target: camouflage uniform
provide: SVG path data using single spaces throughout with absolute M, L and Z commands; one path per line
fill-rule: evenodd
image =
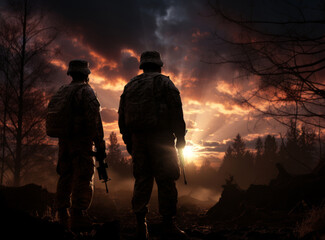
M 57 171 L 60 177 L 59 178 L 57 186 L 57 205 L 58 209 L 65 209 L 70 207 L 74 209 L 86 210 L 89 206 L 91 202 L 93 191 L 93 185 L 94 163 L 92 156 L 90 154 L 92 150 L 93 143 L 95 143 L 96 149 L 105 149 L 105 143 L 103 140 L 103 129 L 99 110 L 100 106 L 96 96 L 93 90 L 86 82 L 73 81 L 68 85 L 62 87 L 69 88 L 79 88 L 74 95 L 72 100 L 73 120 L 71 132 L 71 136 L 64 138 L 59 138 L 59 158 L 57 167 Z
M 175 182 L 180 176 L 180 172 L 177 155 L 175 147 L 175 136 L 179 139 L 184 139 L 185 131 L 185 123 L 183 118 L 182 105 L 179 91 L 168 77 L 158 73 L 144 73 L 134 78 L 125 86 L 123 94 L 121 96 L 119 110 L 119 125 L 121 134 L 129 152 L 132 156 L 133 162 L 133 173 L 135 178 L 135 182 L 132 203 L 133 210 L 136 215 L 144 216 L 148 211 L 147 206 L 152 190 L 154 180 L 156 181 L 158 188 L 159 210 L 161 215 L 169 217 L 176 215 L 177 193 Z M 147 81 L 150 75 L 152 80 L 158 78 L 154 90 L 156 96 L 161 96 L 163 104 L 159 104 L 165 109 L 165 113 L 160 116 L 156 127 L 151 127 L 140 129 L 132 128 L 126 124 L 126 109 L 128 102 L 128 93 L 141 81 Z M 141 87 L 138 92 L 141 99 Z M 147 109 L 137 109 L 141 112 Z

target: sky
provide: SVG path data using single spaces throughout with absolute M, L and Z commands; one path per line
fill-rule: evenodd
M 238 71 L 230 66 L 220 66 L 205 63 L 213 59 L 213 51 L 222 51 L 216 44 L 213 34 L 219 27 L 223 28 L 212 13 L 207 1 L 194 1 L 182 0 L 174 1 L 138 0 L 116 1 L 57 1 L 47 1 L 51 17 L 62 32 L 58 44 L 61 51 L 60 57 L 52 62 L 62 70 L 58 77 L 63 82 L 71 81 L 65 74 L 69 60 L 74 59 L 84 59 L 89 61 L 91 70 L 90 83 L 96 92 L 102 108 L 101 114 L 105 130 L 105 136 L 107 140 L 111 131 L 118 133 L 118 137 L 123 147 L 117 123 L 119 100 L 125 84 L 133 77 L 140 73 L 138 66 L 141 53 L 148 50 L 155 50 L 160 52 L 164 63 L 162 73 L 170 77 L 180 91 L 183 104 L 184 118 L 186 122 L 188 131 L 186 136 L 187 144 L 192 147 L 193 156 L 190 152 L 187 156 L 189 161 L 193 161 L 198 164 L 207 159 L 218 165 L 232 139 L 239 133 L 246 140 L 249 147 L 253 148 L 256 137 L 260 135 L 279 134 L 279 126 L 262 119 L 250 110 L 236 103 L 235 99 L 237 94 L 253 83 L 249 82 L 238 84 L 233 83 Z
M 124 85 L 133 77 L 141 73 L 138 67 L 141 53 L 148 50 L 155 50 L 160 52 L 164 63 L 162 73 L 170 77 L 180 91 L 183 104 L 184 116 L 187 126 L 188 132 L 186 136 L 187 144 L 192 147 L 193 156 L 188 156 L 189 160 L 199 164 L 207 158 L 218 166 L 227 147 L 238 133 L 244 138 L 249 148 L 254 148 L 257 136 L 278 135 L 286 129 L 271 119 L 264 118 L 258 113 L 238 103 L 237 98 L 257 87 L 257 79 L 253 77 L 248 79 L 238 78 L 240 71 L 233 66 L 211 64 L 216 54 L 227 54 L 227 48 L 217 43 L 215 33 L 221 34 L 230 33 L 235 29 L 228 29 L 228 26 L 214 15 L 206 0 L 125 0 L 121 1 L 51 0 L 38 3 L 46 10 L 46 16 L 49 22 L 59 30 L 60 34 L 53 46 L 60 49 L 60 55 L 50 61 L 57 70 L 53 78 L 58 89 L 60 85 L 69 83 L 71 79 L 66 74 L 68 62 L 73 59 L 83 59 L 89 61 L 91 70 L 90 85 L 94 88 L 101 105 L 101 114 L 105 130 L 105 138 L 108 142 L 109 133 L 113 131 L 117 133 L 121 146 L 125 149 L 120 136 L 117 122 L 119 101 Z M 234 13 L 253 14 L 271 16 L 273 10 L 283 13 L 278 1 L 267 1 L 263 0 L 252 7 L 252 1 L 230 1 L 229 7 Z

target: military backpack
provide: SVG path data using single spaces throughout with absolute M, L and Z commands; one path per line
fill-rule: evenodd
M 162 89 L 158 87 L 162 75 L 159 73 L 150 73 L 141 75 L 131 80 L 127 86 L 124 92 L 125 105 L 125 123 L 128 128 L 133 131 L 139 131 L 152 129 L 161 128 L 161 123 L 166 122 L 164 118 L 167 112 L 167 106 L 164 100 L 164 94 Z
M 83 84 L 78 84 L 74 85 L 70 84 L 71 85 L 65 85 L 60 88 L 52 97 L 48 105 L 48 109 L 46 117 L 46 132 L 48 136 L 61 138 L 62 137 L 67 137 L 71 135 L 73 120 L 73 103 L 74 97 L 77 91 L 87 85 Z

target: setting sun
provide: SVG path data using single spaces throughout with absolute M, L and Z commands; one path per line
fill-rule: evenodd
M 185 146 L 184 150 L 183 151 L 184 156 L 186 159 L 193 158 L 195 155 L 194 150 L 192 146 Z

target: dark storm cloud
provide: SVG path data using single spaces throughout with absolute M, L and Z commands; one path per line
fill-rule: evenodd
M 225 13 L 230 15 L 238 20 L 242 19 L 250 21 L 257 21 L 261 23 L 255 23 L 255 27 L 262 30 L 266 30 L 270 33 L 283 34 L 287 34 L 290 29 L 292 34 L 299 33 L 303 34 L 303 32 L 307 31 L 309 32 L 314 31 L 315 34 L 324 32 L 323 25 L 321 24 L 308 23 L 308 21 L 318 21 L 324 19 L 324 9 L 325 5 L 323 0 L 301 0 L 303 1 L 289 0 L 285 1 L 281 0 L 275 0 L 271 1 L 267 0 L 255 0 L 247 2 L 248 1 L 234 0 L 219 0 L 217 4 L 211 4 L 214 6 L 219 7 Z M 265 22 L 287 22 L 289 21 L 295 22 L 292 24 L 265 24 Z M 299 22 L 306 22 L 303 24 L 299 24 Z
M 219 142 L 215 142 L 211 141 L 213 142 L 206 142 L 208 141 L 204 142 L 203 141 L 202 146 L 207 147 L 214 147 L 219 146 L 222 144 Z
M 89 61 L 94 74 L 90 76 L 90 83 L 95 82 L 95 73 L 105 78 L 105 82 L 98 82 L 95 86 L 102 108 L 102 118 L 107 124 L 116 121 L 120 91 L 112 88 L 113 84 L 102 87 L 108 82 L 117 83 L 121 79 L 126 81 L 138 73 L 138 57 L 142 51 L 154 49 L 161 52 L 164 63 L 163 71 L 171 75 L 172 79 L 178 78 L 177 86 L 181 91 L 182 98 L 185 106 L 189 106 L 190 110 L 199 110 L 207 102 L 221 103 L 226 110 L 232 110 L 235 105 L 232 94 L 215 89 L 220 80 L 231 84 L 235 76 L 240 71 L 234 66 L 209 64 L 205 62 L 214 62 L 216 54 L 227 55 L 228 51 L 226 46 L 216 41 L 214 31 L 222 36 L 228 34 L 237 34 L 237 29 L 232 28 L 215 16 L 211 16 L 212 10 L 208 5 L 206 0 L 126 0 L 120 1 L 54 0 L 40 1 L 50 12 L 49 16 L 63 34 L 56 43 L 61 49 L 61 59 L 67 66 L 69 59 L 82 58 Z M 252 0 L 254 1 L 228 0 L 220 2 L 225 3 L 225 8 L 238 16 L 249 16 L 254 18 L 265 17 L 264 20 L 274 20 L 274 11 L 279 16 L 294 18 L 292 11 L 285 7 L 287 3 L 302 4 L 307 6 L 304 10 L 308 16 L 319 17 L 311 8 L 321 6 L 321 0 L 303 1 L 294 0 L 284 1 Z M 189 128 L 205 129 L 202 133 L 197 133 L 204 139 L 216 132 L 220 134 L 214 136 L 215 140 L 231 139 L 239 132 L 244 136 L 248 135 L 247 124 L 244 119 L 244 113 L 238 113 L 242 117 L 220 113 L 215 117 L 216 110 L 206 106 L 207 113 L 190 113 L 186 115 L 205 115 L 201 118 L 209 118 L 207 126 L 202 126 L 199 121 L 187 120 Z M 70 81 L 66 74 L 66 69 L 60 66 L 61 71 L 54 76 L 58 85 Z M 205 147 L 218 151 L 225 150 L 225 145 Z M 201 104 L 191 106 L 188 100 L 196 100 Z M 122 49 L 128 49 L 133 51 L 123 53 Z M 247 81 L 239 83 L 248 86 Z M 229 121 L 236 117 L 237 121 Z M 266 131 L 261 128 L 260 132 Z
M 205 94 L 206 89 L 213 89 L 210 83 L 215 83 L 217 74 L 231 80 L 233 73 L 229 69 L 200 62 L 206 59 L 205 54 L 213 48 L 210 33 L 213 29 L 210 18 L 204 16 L 211 10 L 206 6 L 207 1 L 189 1 L 181 0 L 177 1 L 167 0 L 163 1 L 149 0 L 139 1 L 130 0 L 121 2 L 117 1 L 71 1 L 53 0 L 44 2 L 51 10 L 52 19 L 65 34 L 61 37 L 58 43 L 61 47 L 61 58 L 67 64 L 70 59 L 80 58 L 88 60 L 93 73 L 98 74 L 113 85 L 121 79 L 127 81 L 138 73 L 139 62 L 137 57 L 145 50 L 154 49 L 160 51 L 164 62 L 163 72 L 180 77 L 178 83 L 184 99 L 193 99 L 200 100 Z M 124 48 L 134 51 L 135 55 L 122 51 Z M 103 58 L 106 62 L 93 56 L 93 52 Z M 220 94 L 213 101 L 222 101 Z M 90 76 L 92 83 L 95 76 Z M 101 91 L 98 85 L 97 92 Z M 109 108 L 113 106 L 102 105 Z
M 199 151 L 204 152 L 219 152 L 221 153 L 226 152 L 227 148 L 233 144 L 235 139 L 235 135 L 233 138 L 226 141 L 221 142 L 215 141 L 203 141 L 201 145 L 202 145 L 203 148 Z M 256 144 L 257 138 L 247 140 L 245 137 L 241 136 L 242 137 L 245 144 L 246 150 L 253 151 L 255 151 Z M 275 137 L 278 149 L 279 148 L 281 144 L 281 140 L 278 136 L 270 134 L 271 136 L 275 136 Z M 263 143 L 265 142 L 265 139 L 268 134 L 261 134 L 260 136 Z
M 50 9 L 53 20 L 60 29 L 67 34 L 60 41 L 62 57 L 65 62 L 75 58 L 82 58 L 88 60 L 92 69 L 97 69 L 97 73 L 105 77 L 108 82 L 116 82 L 119 77 L 126 81 L 138 73 L 138 60 L 133 56 L 128 56 L 120 50 L 125 49 L 132 49 L 138 56 L 142 51 L 153 49 L 160 51 L 165 64 L 163 72 L 181 76 L 182 88 L 181 86 L 182 95 L 199 99 L 210 86 L 209 82 L 216 82 L 215 75 L 219 74 L 228 79 L 232 79 L 233 71 L 224 71 L 222 67 L 207 64 L 200 62 L 207 59 L 206 55 L 214 48 L 211 33 L 214 29 L 214 18 L 205 17 L 211 10 L 207 5 L 207 1 L 187 1 L 183 0 L 175 1 L 171 0 L 159 1 L 155 0 L 99 1 L 92 2 L 84 0 L 58 1 L 51 0 L 43 3 Z M 117 64 L 116 69 L 101 63 L 91 55 L 90 50 L 95 52 L 106 59 Z M 85 47 L 77 46 L 70 40 L 74 38 Z M 187 82 L 193 82 L 193 77 L 198 82 L 186 87 Z
M 203 15 L 206 10 L 206 1 L 174 1 L 170 0 L 160 1 L 153 0 L 103 1 L 92 2 L 83 0 L 79 1 L 56 1 L 52 0 L 44 2 L 51 10 L 51 16 L 60 29 L 67 34 L 67 38 L 63 38 L 61 44 L 63 58 L 67 61 L 77 57 L 89 60 L 93 68 L 99 67 L 99 72 L 114 82 L 120 76 L 126 81 L 138 73 L 138 60 L 133 56 L 126 57 L 120 50 L 125 49 L 131 49 L 138 55 L 145 50 L 154 49 L 160 51 L 165 62 L 165 71 L 171 72 L 175 74 L 193 69 L 193 76 L 203 81 L 212 75 L 200 61 L 203 55 L 204 44 L 202 42 L 211 28 L 207 23 L 209 19 Z M 106 66 L 100 66 L 98 61 L 89 54 L 90 49 L 101 56 L 118 64 L 117 68 L 113 69 Z M 87 47 L 82 49 L 70 41 L 74 38 Z M 187 82 L 186 77 L 182 81 Z M 187 56 L 188 60 L 184 60 Z
M 231 33 L 235 29 L 227 29 L 227 25 L 215 16 L 211 16 L 212 10 L 208 5 L 208 1 L 168 0 L 147 0 L 99 1 L 73 0 L 69 1 L 57 0 L 42 1 L 51 11 L 51 15 L 60 28 L 70 36 L 74 37 L 103 57 L 115 61 L 118 65 L 118 69 L 110 69 L 104 66 L 100 71 L 108 75 L 112 82 L 119 75 L 126 80 L 137 73 L 137 62 L 132 58 L 125 58 L 120 49 L 132 49 L 138 54 L 147 49 L 155 49 L 161 52 L 165 63 L 165 70 L 177 74 L 184 72 L 189 74 L 182 79 L 185 84 L 189 80 L 189 76 L 197 79 L 198 84 L 192 86 L 197 90 L 192 93 L 201 94 L 204 88 L 211 87 L 207 83 L 216 81 L 216 75 L 230 82 L 234 75 L 236 68 L 205 64 L 200 61 L 206 61 L 213 60 L 214 51 L 220 54 L 226 54 L 227 49 L 222 45 L 215 45 L 214 31 L 220 33 L 226 31 Z M 250 1 L 249 3 L 237 0 L 220 1 L 225 8 L 239 16 L 248 16 L 256 19 L 262 17 L 268 20 L 273 19 L 275 10 L 279 16 L 288 17 L 293 17 L 292 8 L 288 8 L 288 4 L 281 1 Z M 69 59 L 79 56 L 90 60 L 93 67 L 97 66 L 97 62 L 90 57 L 86 49 L 80 49 L 73 46 L 71 42 L 63 41 L 61 45 L 63 54 Z M 311 6 L 322 6 L 319 0 L 312 1 L 301 1 L 301 5 L 306 6 L 306 15 L 317 16 Z M 298 1 L 287 1 L 292 4 Z
M 224 143 L 224 142 L 209 141 L 211 142 L 206 141 L 202 142 L 203 149 L 202 147 L 201 151 L 204 152 L 221 152 L 221 153 L 225 152 L 229 145 L 230 146 L 232 142 L 233 141 L 229 140 Z
M 128 56 L 122 56 L 117 63 L 118 65 L 117 69 L 113 69 L 106 65 L 99 68 L 97 71 L 100 75 L 105 76 L 109 79 L 114 81 L 118 78 L 122 78 L 126 80 L 128 80 L 137 75 L 139 67 L 139 62 L 137 58 Z
M 134 57 L 124 56 L 126 57 L 122 57 L 121 63 L 120 72 L 123 78 L 128 80 L 129 79 L 130 79 L 136 75 L 138 71 L 139 63 L 138 59 Z
M 81 36 L 83 42 L 90 46 L 96 51 L 107 57 L 115 59 L 120 57 L 120 48 L 144 49 L 144 40 L 153 41 L 157 40 L 154 34 L 156 27 L 156 16 L 165 14 L 167 6 L 164 1 L 136 1 L 132 0 L 120 1 L 100 1 L 74 0 L 68 1 L 58 0 L 46 1 L 56 18 L 55 20 L 60 22 L 67 32 L 73 35 Z

